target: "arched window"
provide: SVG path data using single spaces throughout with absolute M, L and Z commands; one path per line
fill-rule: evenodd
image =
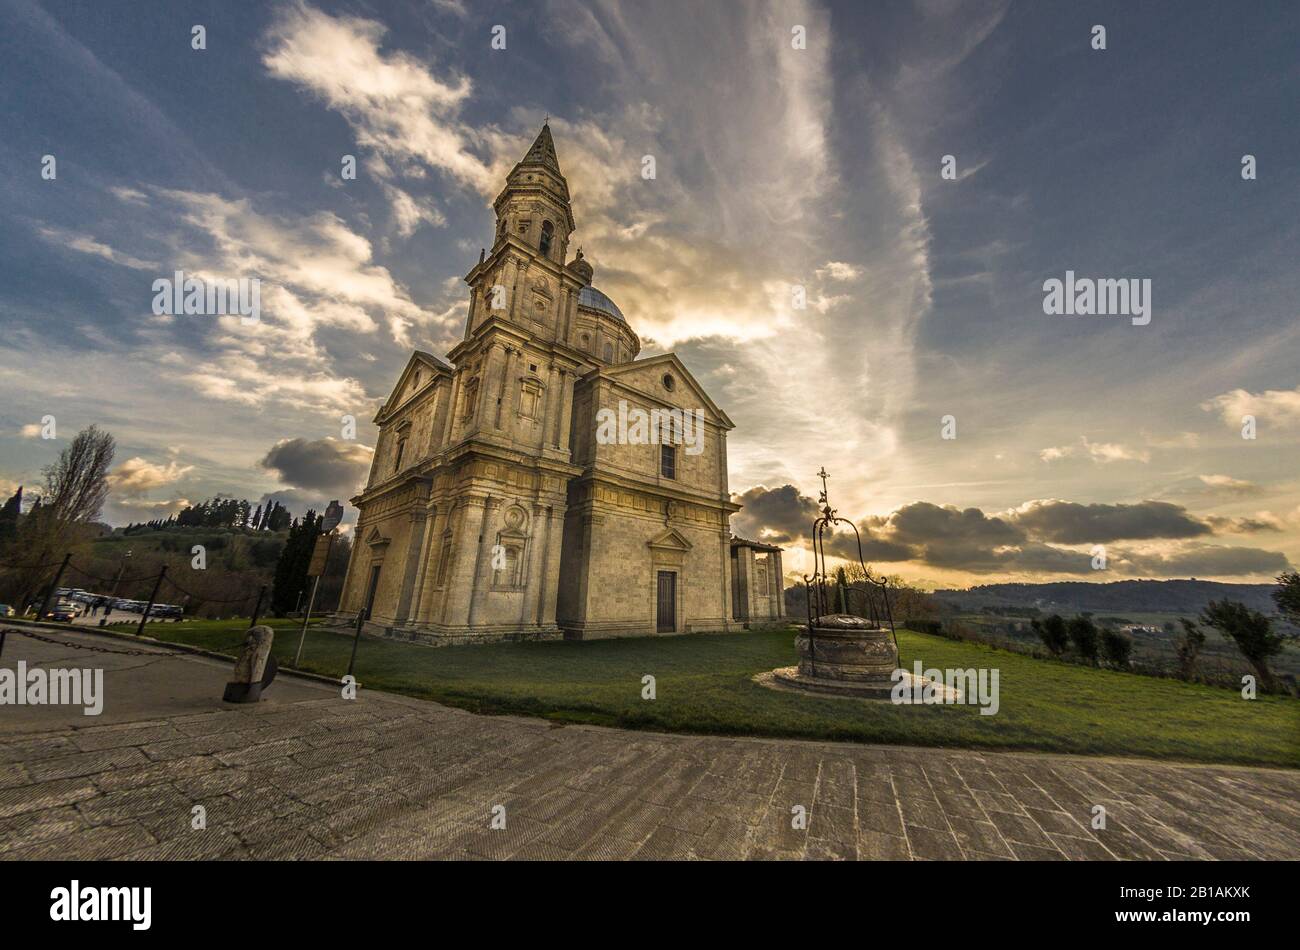
M 542 225 L 540 243 L 539 248 L 542 255 L 549 257 L 552 241 L 554 229 L 552 222 L 546 219 Z
M 611 343 L 606 343 L 604 346 L 604 358 L 606 362 L 613 362 L 613 347 Z

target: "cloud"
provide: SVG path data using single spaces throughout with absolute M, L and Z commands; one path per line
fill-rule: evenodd
M 332 17 L 300 1 L 284 6 L 266 34 L 263 65 L 273 77 L 297 84 L 348 120 L 360 145 L 398 163 L 422 163 L 440 170 L 485 195 L 501 185 L 487 164 L 472 152 L 475 136 L 456 119 L 473 86 L 466 75 L 437 78 L 423 60 L 402 51 L 384 52 L 381 47 L 388 28 L 376 20 L 350 16 Z
M 148 195 L 138 189 L 122 186 L 111 186 L 108 191 L 122 202 L 147 207 L 149 203 Z
M 165 500 L 154 500 L 135 498 L 116 498 L 111 501 L 111 508 L 129 518 L 144 517 L 148 520 L 168 517 L 178 513 L 193 503 L 187 498 L 178 497 Z
M 165 465 L 152 463 L 141 457 L 134 457 L 122 463 L 107 476 L 107 481 L 111 490 L 117 495 L 126 498 L 137 497 L 157 488 L 172 484 L 194 469 L 193 465 L 180 465 L 174 459 Z M 159 504 L 150 501 L 149 505 Z
M 261 461 L 262 467 L 275 472 L 282 483 L 302 490 L 332 493 L 337 497 L 344 498 L 355 493 L 363 485 L 373 454 L 373 449 L 355 442 L 347 442 L 330 438 L 310 441 L 299 438 L 278 441 Z
M 857 279 L 861 273 L 859 269 L 848 263 L 833 261 L 829 261 L 815 271 L 817 277 L 824 280 L 847 281 Z
M 172 207 L 179 222 L 189 227 L 168 232 L 176 266 L 200 280 L 256 276 L 261 282 L 261 318 L 247 326 L 236 314 L 180 319 L 188 332 L 195 328 L 201 338 L 201 355 L 178 348 L 158 356 L 167 378 L 186 384 L 208 398 L 258 408 L 277 403 L 285 408 L 333 415 L 364 412 L 371 404 L 360 381 L 334 372 L 332 356 L 320 343 L 321 332 L 339 330 L 362 336 L 376 333 L 382 324 L 398 346 L 411 347 L 413 331 L 440 333 L 455 320 L 455 307 L 443 314 L 424 311 L 384 266 L 374 264 L 372 244 L 329 211 L 303 215 L 276 215 L 255 210 L 251 202 L 211 193 L 153 188 L 154 196 Z
M 1234 495 L 1252 495 L 1259 494 L 1262 490 L 1258 484 L 1249 481 L 1219 474 L 1220 475 L 1198 475 L 1199 480 L 1209 489 L 1219 493 Z
M 1253 548 L 1195 544 L 1166 553 L 1121 554 L 1118 561 L 1113 557 L 1110 564 L 1125 573 L 1147 576 L 1180 577 L 1229 576 L 1274 576 L 1290 568 L 1288 558 L 1282 553 Z
M 1125 576 L 1250 575 L 1274 573 L 1287 561 L 1283 554 L 1251 548 L 1210 545 L 1197 540 L 1217 532 L 1245 534 L 1276 529 L 1279 520 L 1263 512 L 1253 518 L 1196 518 L 1178 505 L 1152 501 L 1129 504 L 1082 504 L 1053 500 L 1029 501 L 1005 514 L 991 515 L 975 507 L 960 508 L 923 502 L 907 503 L 888 515 L 867 517 L 857 525 L 864 559 L 869 563 L 910 564 L 976 574 L 998 574 L 1030 577 L 1058 575 L 1099 578 L 1093 567 L 1093 546 L 1107 544 L 1108 574 Z M 732 518 L 736 533 L 806 550 L 812 522 L 817 515 L 816 503 L 789 485 L 772 490 L 759 486 L 733 498 L 747 507 Z M 827 556 L 855 562 L 859 552 L 853 532 L 842 528 L 826 537 Z M 1150 542 L 1144 547 L 1112 546 L 1115 541 Z
M 1150 462 L 1150 453 L 1144 450 L 1130 448 L 1117 443 L 1093 443 L 1085 436 L 1081 436 L 1079 445 L 1068 445 L 1052 447 L 1041 450 L 1040 457 L 1044 462 L 1052 462 L 1067 458 L 1086 457 L 1097 463 L 1109 463 L 1123 461 Z
M 37 423 L 31 423 L 23 425 L 18 432 L 24 438 L 40 438 L 42 431 L 42 425 Z
M 85 254 L 99 257 L 119 265 L 138 270 L 157 270 L 160 266 L 158 262 L 145 260 L 120 252 L 88 235 L 48 226 L 37 227 L 37 233 L 49 243 Z
M 732 494 L 732 501 L 743 506 L 741 511 L 732 516 L 732 530 L 736 535 L 775 544 L 785 544 L 797 539 L 807 539 L 819 511 L 814 500 L 799 493 L 793 485 L 787 484 L 775 489 L 768 489 L 764 486 L 756 486 L 739 495 Z
M 1252 534 L 1286 531 L 1286 524 L 1282 519 L 1269 512 L 1259 512 L 1252 516 L 1241 517 L 1209 516 L 1205 520 L 1214 530 L 1216 534 Z
M 1208 524 L 1191 516 L 1182 506 L 1160 501 L 1145 501 L 1134 504 L 1082 504 L 1056 500 L 1037 500 L 1026 503 L 1014 511 L 1011 517 L 1015 524 L 1036 540 L 1068 544 L 1102 543 L 1122 539 L 1192 538 L 1212 534 L 1212 528 Z
M 424 223 L 438 228 L 446 224 L 446 219 L 431 199 L 413 196 L 399 187 L 388 182 L 382 182 L 384 192 L 389 198 L 397 229 L 398 235 L 403 238 L 409 237 Z
M 1255 394 L 1239 388 L 1215 397 L 1202 403 L 1200 408 L 1206 411 L 1217 411 L 1227 426 L 1234 428 L 1241 426 L 1243 415 L 1253 415 L 1258 420 L 1265 421 L 1280 426 L 1300 425 L 1300 388 L 1293 390 L 1268 390 Z

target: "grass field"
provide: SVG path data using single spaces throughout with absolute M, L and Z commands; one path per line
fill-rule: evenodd
M 1231 690 L 1040 660 L 988 647 L 900 630 L 902 665 L 909 669 L 918 658 L 928 668 L 997 668 L 1000 672 L 1000 711 L 983 717 L 974 706 L 897 706 L 887 703 L 775 692 L 751 682 L 752 674 L 796 663 L 792 631 L 770 632 L 603 641 L 514 644 L 436 649 L 392 641 L 362 640 L 355 672 L 362 685 L 483 712 L 535 715 L 558 721 L 680 732 L 772 736 L 860 742 L 1138 756 L 1193 761 L 1300 767 L 1300 701 L 1276 696 L 1247 701 Z M 243 624 L 229 620 L 150 626 L 150 635 L 234 655 L 243 638 Z M 313 628 L 308 634 L 301 668 L 334 677 L 346 671 L 352 638 Z M 275 654 L 283 666 L 291 662 L 298 641 L 297 624 L 272 620 L 276 633 Z M 642 700 L 642 676 L 656 677 L 657 699 Z

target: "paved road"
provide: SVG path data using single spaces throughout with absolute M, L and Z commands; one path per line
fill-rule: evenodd
M 698 858 L 1027 859 L 1300 858 L 1300 772 L 1077 757 L 650 734 L 476 714 L 373 692 L 345 701 L 334 686 L 280 677 L 258 706 L 226 706 L 219 699 L 229 666 L 193 656 L 91 654 L 11 636 L 1 664 L 103 665 L 109 690 L 104 715 L 96 719 L 64 707 L 22 711 L 0 706 L 0 859 L 75 858 Z M 60 633 L 61 639 L 122 650 L 132 645 L 91 634 Z M 1090 828 L 1093 806 L 1107 808 L 1105 830 Z M 194 830 L 195 806 L 201 806 L 206 828 Z M 807 828 L 793 828 L 799 808 L 807 814 Z

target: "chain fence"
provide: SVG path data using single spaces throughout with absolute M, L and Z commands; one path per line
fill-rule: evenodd
M 140 614 L 136 631 L 136 636 L 144 636 L 145 627 L 152 617 L 159 622 L 164 619 L 153 614 L 164 584 L 181 596 L 199 604 L 252 604 L 249 627 L 255 626 L 260 618 L 268 587 L 264 584 L 256 591 L 233 597 L 221 597 L 194 592 L 168 575 L 168 566 L 164 564 L 156 574 L 122 575 L 112 578 L 100 577 L 73 563 L 71 552 L 61 560 L 26 564 L 0 560 L 0 568 L 15 570 L 44 570 L 57 566 L 57 570 L 47 585 L 39 585 L 44 593 L 35 618 L 39 621 L 51 616 L 50 603 L 54 599 L 66 573 L 70 570 L 76 575 L 113 586 L 114 594 L 94 594 L 91 603 L 96 612 L 101 606 L 106 610 L 98 626 L 106 626 L 117 602 L 116 590 L 123 584 L 154 580 L 152 591 Z M 178 655 L 185 650 L 168 653 L 154 649 L 140 650 L 122 650 L 71 643 L 43 636 L 26 629 L 3 627 L 0 631 L 0 653 L 3 649 L 5 633 L 18 633 L 54 644 L 98 652 L 128 655 Z M 309 603 L 299 640 L 295 664 L 300 660 L 311 611 Z M 350 674 L 356 657 L 356 644 L 354 640 L 352 661 L 348 664 Z M 86 630 L 95 630 L 93 626 L 75 625 Z M 359 640 L 361 622 L 358 622 L 356 635 Z M 124 625 L 122 621 L 115 621 L 112 626 Z
M 22 635 L 40 641 L 54 645 L 97 653 L 128 656 L 168 656 L 189 655 L 191 651 L 169 651 L 158 649 L 115 649 L 87 644 L 83 644 L 62 640 L 40 634 L 28 629 L 9 626 L 4 628 L 5 632 Z

